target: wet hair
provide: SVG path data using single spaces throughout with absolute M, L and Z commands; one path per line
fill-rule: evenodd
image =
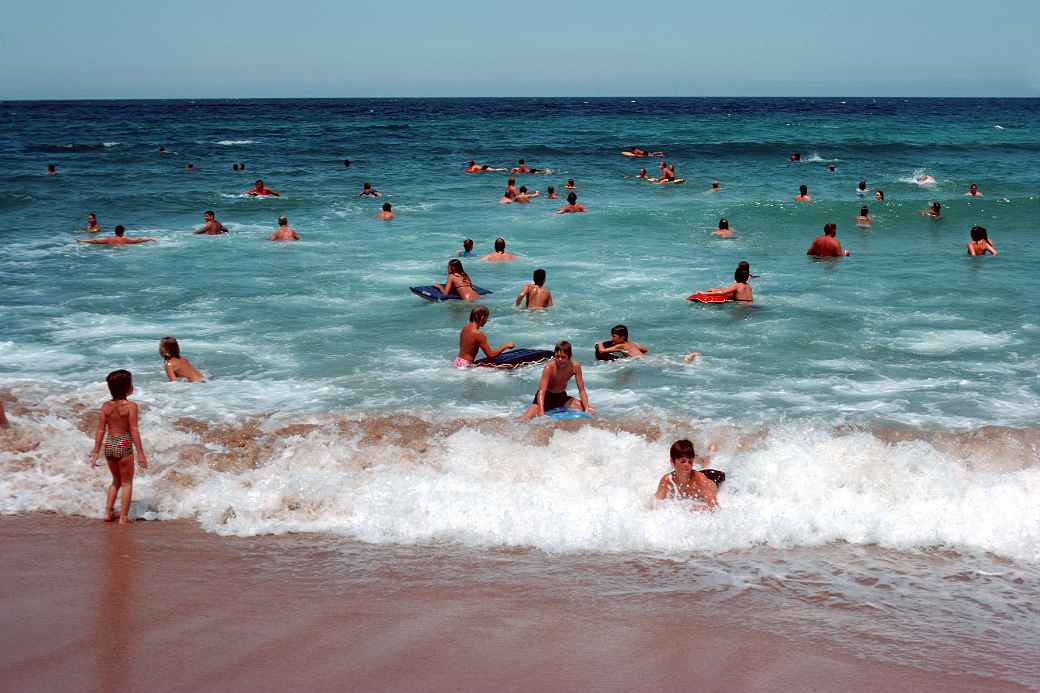
M 521 186 L 519 189 L 520 194 L 521 193 L 525 193 L 525 195 L 528 191 L 528 190 L 526 186 Z
M 166 147 L 164 146 L 160 146 L 159 149 L 159 151 L 165 151 L 166 149 Z
M 237 163 L 233 163 L 232 170 L 234 171 L 238 171 L 239 169 L 238 165 Z
M 858 184 L 858 189 L 861 190 L 865 190 L 866 188 L 866 182 L 865 180 L 861 180 Z
M 727 219 L 723 218 L 721 219 L 720 219 L 718 223 L 718 227 L 720 230 L 723 229 L 729 229 L 729 223 Z
M 188 164 L 187 162 L 186 168 L 190 170 L 194 169 L 194 164 L 189 162 Z
M 544 269 L 536 269 L 533 273 L 533 283 L 540 287 L 544 285 L 546 277 L 546 273 Z
M 884 192 L 881 190 L 875 190 L 875 196 L 880 200 L 884 200 Z
M 574 185 L 574 179 L 568 179 L 567 182 L 568 185 Z
M 936 201 L 931 204 L 931 207 L 932 211 L 938 213 L 941 208 L 940 202 Z
M 350 159 L 346 159 L 342 162 L 344 163 L 344 167 L 350 167 L 351 163 L 351 161 Z
M 552 194 L 555 193 L 555 189 L 554 186 L 548 186 L 547 191 L 548 194 Z
M 865 207 L 861 207 L 860 214 L 860 216 L 869 216 L 869 211 L 868 207 L 864 206 Z
M 96 213 L 92 211 L 91 211 L 87 213 L 87 217 L 94 217 L 96 220 Z
M 572 358 L 572 346 L 569 341 L 563 340 L 556 344 L 554 350 L 554 355 L 560 353 L 565 354 L 568 358 Z
M 498 237 L 494 242 L 494 248 L 496 252 L 504 252 L 506 246 L 506 242 L 504 238 Z
M 977 189 L 977 184 L 973 183 L 972 182 L 969 186 L 969 190 L 970 189 L 974 188 Z
M 263 181 L 262 179 L 258 179 L 255 181 L 255 185 L 263 186 Z
M 132 388 L 132 375 L 128 370 L 120 369 L 107 374 L 106 381 L 113 400 L 125 400 L 129 394 Z
M 711 187 L 713 188 L 717 188 L 720 186 L 719 181 L 715 180 L 713 182 L 712 180 Z
M 518 162 L 518 164 L 523 165 L 525 165 L 525 160 L 523 159 L 519 159 Z
M 467 162 L 467 166 L 472 166 L 476 164 L 475 160 L 468 160 Z
M 681 458 L 694 459 L 696 455 L 693 443 L 687 439 L 681 439 L 676 441 L 671 445 L 669 453 L 671 461 Z
M 576 193 L 572 192 L 567 196 L 567 200 L 569 204 L 575 204 L 577 200 L 577 196 Z
M 477 305 L 470 311 L 469 322 L 479 324 L 486 323 L 490 316 L 490 309 L 483 305 Z
M 626 326 L 622 324 L 618 324 L 611 329 L 611 334 L 616 335 L 627 341 L 628 337 L 628 330 Z
M 278 224 L 281 226 L 286 226 L 288 225 L 288 221 L 286 216 L 283 215 L 278 218 Z
M 808 190 L 807 185 L 802 184 L 799 188 L 799 191 L 801 195 L 805 196 L 808 192 Z
M 369 189 L 373 186 L 370 185 L 372 184 L 368 182 L 364 183 L 363 184 L 363 189 Z
M 734 274 L 734 281 L 738 283 L 746 283 L 750 277 L 750 271 L 749 266 L 743 264 L 738 264 Z
M 516 181 L 516 177 L 509 177 L 507 181 L 507 187 L 515 185 Z
M 165 359 L 174 358 L 180 358 L 180 350 L 178 341 L 172 336 L 166 336 L 161 338 L 159 346 L 159 355 Z
M 47 168 L 49 172 L 50 171 L 54 171 L 56 170 L 56 166 L 53 164 L 48 164 Z
M 212 210 L 208 210 L 204 212 L 204 216 L 208 215 L 211 216 L 215 216 L 215 214 Z
M 456 259 L 450 259 L 448 265 L 448 270 L 450 274 L 455 274 L 460 275 L 466 278 L 466 280 L 470 280 L 468 274 L 464 271 L 463 266 L 460 260 Z
M 971 228 L 970 233 L 971 239 L 974 241 L 988 240 L 987 230 L 983 227 L 975 225 Z
M 382 210 L 385 212 L 390 212 L 391 210 L 391 204 L 388 202 L 384 202 L 382 206 Z
M 836 224 L 832 223 L 826 223 L 823 228 L 824 234 L 830 236 L 834 236 L 836 233 Z
M 467 251 L 471 251 L 474 243 L 472 239 L 465 239 L 463 243 L 463 248 Z
M 125 227 L 122 225 L 116 225 L 114 228 L 114 234 L 119 237 L 123 236 L 125 232 Z
M 239 163 L 239 169 L 240 171 L 244 171 L 246 169 L 246 165 L 243 163 Z

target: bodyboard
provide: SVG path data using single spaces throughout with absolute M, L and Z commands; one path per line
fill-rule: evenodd
M 459 296 L 455 293 L 447 295 L 443 294 L 440 290 L 431 285 L 425 286 L 409 287 L 411 292 L 427 301 L 434 302 L 439 302 L 449 300 L 461 300 Z M 486 295 L 494 292 L 476 286 L 472 286 L 473 290 L 480 295 Z
M 717 294 L 711 294 L 701 292 L 695 293 L 687 297 L 688 301 L 703 303 L 723 303 L 729 300 L 725 295 Z
M 504 369 L 512 369 L 545 362 L 553 357 L 554 352 L 550 350 L 520 348 L 503 352 L 493 359 L 485 358 L 475 361 L 473 365 L 479 367 L 486 367 Z

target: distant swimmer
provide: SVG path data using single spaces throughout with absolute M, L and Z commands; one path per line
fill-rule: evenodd
M 576 193 L 572 192 L 567 197 L 567 203 L 556 212 L 557 214 L 576 213 L 583 213 L 587 211 L 584 205 L 577 203 L 577 197 Z
M 468 173 L 502 172 L 504 172 L 505 168 L 493 168 L 488 165 L 479 165 L 473 160 L 469 160 L 463 172 Z
M 529 203 L 531 199 L 538 196 L 540 192 L 536 191 L 529 193 L 526 186 L 521 186 L 514 201 L 516 203 L 524 204 Z
M 548 186 L 547 191 L 547 199 L 552 200 L 560 199 L 559 198 L 554 186 Z
M 187 172 L 193 172 L 195 169 L 194 164 L 189 162 L 190 163 L 187 163 L 185 168 Z
M 861 196 L 865 195 L 868 191 L 867 185 L 865 180 L 862 180 L 858 183 L 856 191 L 857 195 Z
M 232 170 L 236 172 L 239 171 L 239 167 L 238 163 L 233 163 L 232 168 Z
M 394 219 L 394 214 L 392 211 L 392 207 L 390 202 L 384 202 L 380 211 L 376 215 L 376 220 L 390 220 Z
M 246 170 L 246 166 L 245 164 L 240 162 L 239 165 L 239 171 L 244 171 Z
M 265 186 L 264 181 L 259 179 L 255 181 L 254 188 L 246 192 L 249 196 L 260 197 L 272 196 L 276 197 L 280 196 L 278 193 Z
M 656 500 L 672 499 L 700 501 L 690 506 L 692 510 L 703 511 L 713 511 L 718 508 L 717 498 L 718 484 L 704 472 L 693 469 L 697 457 L 692 442 L 686 439 L 674 441 L 670 449 L 670 457 L 673 470 L 662 477 L 654 496 Z M 725 478 L 721 473 L 714 470 L 708 470 L 717 479 L 721 480 Z
M 519 306 L 525 300 L 527 309 L 541 309 L 551 307 L 553 303 L 551 292 L 544 286 L 546 278 L 546 273 L 544 269 L 536 269 L 533 273 L 533 283 L 525 285 L 515 299 L 515 306 Z
M 165 146 L 160 146 L 158 149 L 158 153 L 161 155 L 166 155 L 170 153 Z
M 751 276 L 748 262 L 741 262 L 735 271 L 734 276 L 734 283 L 727 287 L 721 288 L 712 288 L 700 293 L 724 296 L 734 301 L 750 303 L 753 301 L 753 293 L 748 281 Z
M 936 182 L 934 178 L 930 175 L 926 174 L 915 176 L 914 181 L 916 184 L 924 186 L 930 185 L 934 185 Z
M 373 197 L 377 198 L 381 196 L 381 193 L 372 187 L 371 183 L 367 182 L 363 184 L 363 190 L 359 193 L 358 197 Z
M 971 183 L 968 190 L 965 194 L 965 196 L 978 197 L 982 197 L 983 195 L 978 189 L 976 183 Z
M 836 238 L 836 224 L 828 223 L 824 227 L 824 232 L 821 236 L 816 237 L 808 249 L 806 255 L 821 257 L 842 257 L 851 255 L 847 249 L 843 249 L 840 243 Z
M 796 153 L 789 154 L 789 158 L 788 156 L 790 162 L 800 162 L 801 158 L 800 153 Z
M 512 177 L 507 180 L 507 185 L 502 197 L 500 199 L 500 204 L 509 204 L 516 200 L 518 193 L 516 186 L 516 179 Z
M 812 202 L 812 197 L 808 194 L 808 190 L 807 186 L 803 184 L 799 188 L 799 194 L 794 197 L 794 201 L 799 202 Z
M 933 220 L 937 220 L 941 219 L 941 205 L 938 201 L 934 201 L 928 208 L 919 211 L 919 214 L 925 216 L 932 218 Z
M 445 295 L 456 293 L 463 301 L 471 301 L 479 299 L 479 295 L 472 287 L 472 282 L 469 276 L 464 270 L 461 260 L 453 259 L 448 261 L 448 275 L 444 285 L 435 284 L 431 285 Z
M 659 151 L 651 152 L 638 147 L 631 147 L 621 151 L 622 156 L 635 157 L 661 157 L 665 156 L 664 152 Z
M 515 346 L 512 342 L 507 342 L 496 349 L 491 348 L 486 336 L 480 329 L 486 324 L 490 316 L 490 311 L 486 306 L 478 305 L 471 310 L 469 321 L 462 329 L 459 336 L 459 350 L 452 367 L 459 368 L 467 368 L 473 365 L 479 350 L 483 350 L 487 357 L 492 359 Z
M 629 340 L 629 333 L 626 325 L 620 324 L 611 328 L 610 339 L 605 341 L 596 343 L 594 349 L 597 360 L 613 360 L 624 357 L 642 358 L 649 350 L 645 347 Z
M 192 233 L 198 235 L 218 235 L 228 233 L 228 230 L 216 219 L 213 211 L 209 210 L 204 213 L 204 225 Z
M 718 223 L 718 228 L 712 232 L 715 235 L 722 238 L 729 238 L 733 236 L 734 232 L 730 228 L 729 221 L 725 218 L 721 218 Z
M 99 233 L 102 229 L 98 224 L 96 214 L 93 212 L 88 212 L 86 225 L 83 231 L 90 233 Z
M 564 187 L 568 190 L 576 190 L 576 185 L 574 179 L 568 179 Z
M 531 168 L 527 166 L 524 159 L 519 159 L 516 167 L 510 168 L 510 173 L 517 174 L 524 174 L 528 173 L 532 174 L 541 172 L 541 169 L 535 168 Z
M 967 251 L 969 256 L 980 256 L 988 254 L 995 256 L 998 254 L 995 247 L 988 237 L 987 231 L 984 227 L 976 226 L 971 227 L 970 234 L 971 240 L 967 245 Z
M 855 223 L 861 227 L 868 227 L 872 225 L 872 219 L 870 216 L 868 207 L 865 206 L 860 209 L 859 215 L 855 217 Z
M 288 221 L 285 215 L 279 217 L 278 222 L 278 226 L 268 239 L 272 241 L 299 241 L 301 239 L 296 230 L 288 226 Z
M 713 180 L 710 187 L 707 192 L 716 193 L 720 192 L 721 190 L 720 184 L 718 180 Z
M 481 259 L 488 262 L 508 262 L 516 260 L 517 256 L 506 251 L 506 242 L 504 238 L 498 237 L 494 242 L 494 252 L 485 255 Z
M 645 168 L 640 168 L 638 175 L 635 177 L 638 179 L 646 180 L 648 177 L 647 169 Z
M 874 197 L 876 201 L 883 202 L 885 201 L 885 193 L 881 190 L 874 190 Z
M 125 229 L 123 225 L 117 225 L 114 229 L 114 236 L 99 238 L 83 239 L 77 240 L 77 243 L 107 245 L 127 245 L 138 244 L 148 242 L 158 242 L 160 239 L 153 237 L 147 237 L 131 238 L 125 236 Z
M 187 359 L 182 357 L 178 341 L 172 335 L 161 338 L 159 345 L 159 353 L 164 362 L 164 370 L 170 383 L 180 379 L 186 380 L 190 382 L 200 382 L 204 380 L 203 374 L 196 370 Z
M 670 183 L 676 179 L 676 173 L 674 165 L 664 161 L 658 163 L 659 172 L 659 176 L 656 182 L 663 183 Z
M 459 251 L 456 251 L 456 257 L 469 257 L 473 256 L 473 251 L 474 241 L 471 239 L 465 239 L 463 242 L 463 249 Z
M 826 170 L 829 172 L 834 172 L 836 171 L 836 167 L 835 165 L 831 163 L 826 166 Z
M 47 175 L 56 175 L 57 173 L 56 166 L 53 164 L 48 164 L 47 167 Z
M 343 164 L 345 168 L 349 168 L 352 164 L 351 160 L 349 159 L 343 159 Z
M 532 403 L 520 418 L 526 420 L 544 415 L 546 411 L 562 408 L 593 413 L 594 409 L 590 406 L 583 379 L 580 363 L 572 359 L 572 347 L 568 341 L 561 341 L 555 346 L 553 359 L 544 367 L 537 390 Z M 570 378 L 574 378 L 579 394 L 579 400 L 569 396 L 565 389 Z

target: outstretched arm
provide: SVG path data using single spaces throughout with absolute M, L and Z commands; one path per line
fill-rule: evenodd
M 492 359 L 496 357 L 506 350 L 513 348 L 514 344 L 510 342 L 505 343 L 497 349 L 491 349 L 486 336 L 481 332 L 478 343 L 479 348 L 482 349 L 488 358 Z

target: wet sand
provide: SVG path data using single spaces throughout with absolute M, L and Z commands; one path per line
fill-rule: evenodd
M 696 599 L 673 594 L 654 599 L 653 606 L 583 589 L 580 575 L 525 576 L 508 561 L 508 552 L 489 552 L 487 560 L 456 561 L 422 557 L 440 550 L 401 550 L 315 536 L 238 539 L 207 535 L 190 522 L 139 522 L 127 527 L 49 515 L 0 516 L 4 561 L 0 562 L 0 691 L 211 690 L 620 690 L 881 691 L 902 689 L 955 691 L 1024 690 L 1014 684 L 962 674 L 943 674 L 854 657 L 826 643 L 780 638 L 718 613 L 703 613 Z

